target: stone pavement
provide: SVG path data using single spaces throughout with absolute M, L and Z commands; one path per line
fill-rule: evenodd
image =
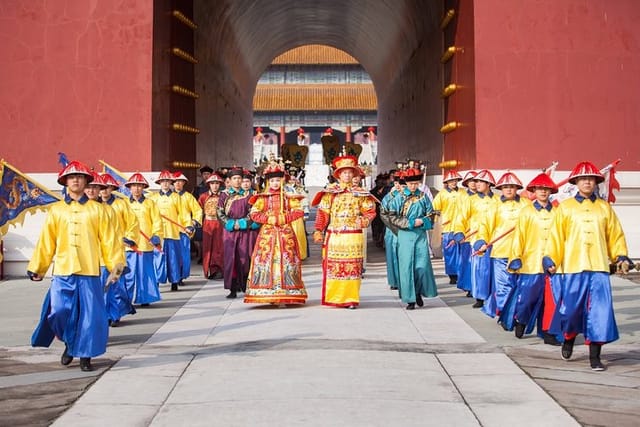
M 409 313 L 386 284 L 383 251 L 370 245 L 368 264 L 362 287 L 361 307 L 355 311 L 320 306 L 320 284 L 319 246 L 312 245 L 312 257 L 304 262 L 303 273 L 310 296 L 306 306 L 282 308 L 243 304 L 241 299 L 229 301 L 219 281 L 204 281 L 199 268 L 194 266 L 195 277 L 179 293 L 163 292 L 164 301 L 125 319 L 121 327 L 112 328 L 108 353 L 94 361 L 99 370 L 88 374 L 80 372 L 75 361 L 69 369 L 58 364 L 62 347 L 57 343 L 53 349 L 30 349 L 27 345 L 45 287 L 22 279 L 0 283 L 0 299 L 3 305 L 0 338 L 0 418 L 12 425 L 47 425 L 60 414 L 54 425 L 268 425 L 484 425 L 636 425 L 640 410 L 640 348 L 639 343 L 640 287 L 625 279 L 613 278 L 616 312 L 622 340 L 603 348 L 603 359 L 609 370 L 596 374 L 589 369 L 584 346 L 577 346 L 573 361 L 561 361 L 558 347 L 545 346 L 533 336 L 519 340 L 499 329 L 495 321 L 470 308 L 470 300 L 446 282 L 441 261 L 434 261 L 441 297 L 426 301 L 425 307 Z

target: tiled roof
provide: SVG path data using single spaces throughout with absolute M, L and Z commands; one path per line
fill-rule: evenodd
M 357 60 L 347 53 L 341 50 L 329 46 L 321 45 L 307 45 L 292 49 L 280 55 L 273 60 L 272 65 L 301 64 L 360 64 Z
M 377 111 L 377 97 L 372 84 L 342 84 L 338 85 L 326 84 L 311 85 L 275 84 L 262 84 L 257 87 L 253 102 L 254 111 Z

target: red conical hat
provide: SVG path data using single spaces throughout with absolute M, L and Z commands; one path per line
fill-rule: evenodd
M 186 182 L 188 182 L 188 180 L 185 175 L 181 172 L 178 171 L 173 174 L 174 180 L 175 181 L 182 180 Z
M 471 180 L 475 179 L 477 172 L 472 170 L 469 170 L 465 175 L 461 183 L 463 187 L 468 187 L 468 182 Z
M 448 170 L 444 175 L 443 179 L 443 183 L 445 183 L 452 180 L 462 180 L 462 178 L 460 174 L 459 174 L 457 170 Z
M 558 192 L 558 187 L 554 182 L 548 175 L 544 173 L 540 173 L 527 185 L 526 189 L 530 192 L 534 192 L 536 187 L 540 187 L 550 189 L 551 193 L 554 194 Z
M 92 175 L 93 179 L 90 184 L 93 185 L 99 186 L 103 188 L 106 188 L 108 185 L 104 183 L 104 182 L 101 177 L 98 173 L 94 171 L 90 171 Z
M 60 171 L 58 176 L 57 181 L 60 185 L 66 185 L 67 176 L 75 174 L 80 174 L 85 175 L 87 179 L 87 184 L 93 180 L 93 176 L 90 170 L 87 166 L 82 163 L 78 161 L 70 161 L 67 165 L 62 171 Z
M 474 178 L 476 180 L 486 182 L 491 186 L 495 186 L 495 180 L 492 174 L 489 170 L 483 169 L 485 170 L 480 170 Z
M 100 176 L 104 184 L 107 186 L 115 187 L 117 190 L 120 186 L 118 183 L 110 174 L 106 173 L 101 173 Z
M 520 189 L 524 188 L 523 187 L 522 182 L 518 179 L 516 175 L 509 171 L 502 175 L 498 181 L 495 186 L 496 189 L 500 189 L 502 186 L 507 185 L 514 185 Z
M 217 182 L 221 183 L 225 181 L 216 173 L 212 173 L 208 179 L 205 182 L 208 184 L 212 182 Z
M 126 187 L 130 187 L 130 185 L 135 184 L 141 184 L 145 186 L 145 188 L 146 188 L 150 187 L 147 181 L 141 173 L 135 172 L 129 179 L 125 184 Z
M 175 181 L 175 179 L 173 175 L 167 170 L 162 170 L 155 182 L 156 184 L 160 184 L 160 181 L 167 180 L 171 181 L 171 182 Z
M 596 183 L 600 183 L 604 181 L 604 176 L 600 172 L 596 166 L 590 162 L 585 161 L 578 163 L 571 173 L 569 177 L 569 182 L 572 184 L 576 184 L 576 179 L 579 177 L 593 177 L 596 179 Z

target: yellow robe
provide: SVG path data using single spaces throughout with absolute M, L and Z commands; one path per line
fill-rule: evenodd
M 627 244 L 618 218 L 608 202 L 598 198 L 593 201 L 586 199 L 581 203 L 575 198 L 571 198 L 559 203 L 545 251 L 545 255 L 550 257 L 557 267 L 561 267 L 564 274 L 579 273 L 585 271 L 609 272 L 609 263 L 615 261 L 618 256 L 627 256 Z
M 517 224 L 514 232 L 509 259 L 509 264 L 513 259 L 518 259 L 522 262 L 522 266 L 517 272 L 521 274 L 539 274 L 543 273 L 542 260 L 549 236 L 553 220 L 557 210 L 553 208 L 549 211 L 543 208 L 539 210 L 532 204 L 523 208 L 520 212 Z
M 168 239 L 179 240 L 181 228 L 171 222 L 180 223 L 182 217 L 183 219 L 182 207 L 179 195 L 172 191 L 166 195 L 161 192 L 152 194 L 149 198 L 155 202 L 158 208 L 163 224 L 163 235 L 164 239 Z
M 146 239 L 155 235 L 163 239 L 163 225 L 157 205 L 154 201 L 145 197 L 141 202 L 138 201 L 132 198 L 130 200 L 130 208 L 136 216 L 138 220 L 140 232 L 136 239 L 138 250 L 145 252 L 153 251 L 153 245 Z M 142 233 L 144 233 L 147 237 L 143 237 Z
M 195 226 L 194 221 L 197 222 L 197 226 L 202 226 L 203 220 L 203 211 L 201 206 L 192 194 L 186 191 L 181 194 L 177 193 L 180 200 L 181 210 L 180 208 L 181 216 L 179 222 L 183 227 L 191 226 Z
M 531 205 L 528 199 L 519 197 L 514 200 L 502 200 L 497 197 L 497 202 L 490 205 L 482 220 L 479 225 L 478 232 L 476 236 L 476 240 L 482 240 L 487 244 L 498 237 L 503 236 L 492 245 L 491 258 L 508 258 L 511 253 L 511 247 L 515 229 L 520 213 L 524 207 Z
M 50 206 L 45 222 L 27 269 L 41 276 L 45 275 L 51 263 L 54 262 L 53 275 L 75 275 L 100 276 L 100 256 L 104 261 L 106 268 L 110 271 L 118 264 L 124 265 L 124 254 L 122 250 L 122 243 L 116 235 L 116 230 L 110 222 L 106 211 L 101 204 L 93 200 L 88 200 L 83 204 L 73 200 L 68 204 L 64 201 L 56 202 Z
M 433 209 L 440 212 L 441 232 L 444 233 L 453 232 L 454 226 L 454 221 L 457 211 L 459 210 L 463 200 L 467 200 L 466 189 L 460 189 L 449 191 L 445 188 L 438 193 L 433 200 L 432 205 L 433 205 Z

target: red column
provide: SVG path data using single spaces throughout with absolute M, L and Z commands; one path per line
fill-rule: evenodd
M 351 142 L 352 140 L 352 131 L 351 126 L 346 126 L 346 142 Z

